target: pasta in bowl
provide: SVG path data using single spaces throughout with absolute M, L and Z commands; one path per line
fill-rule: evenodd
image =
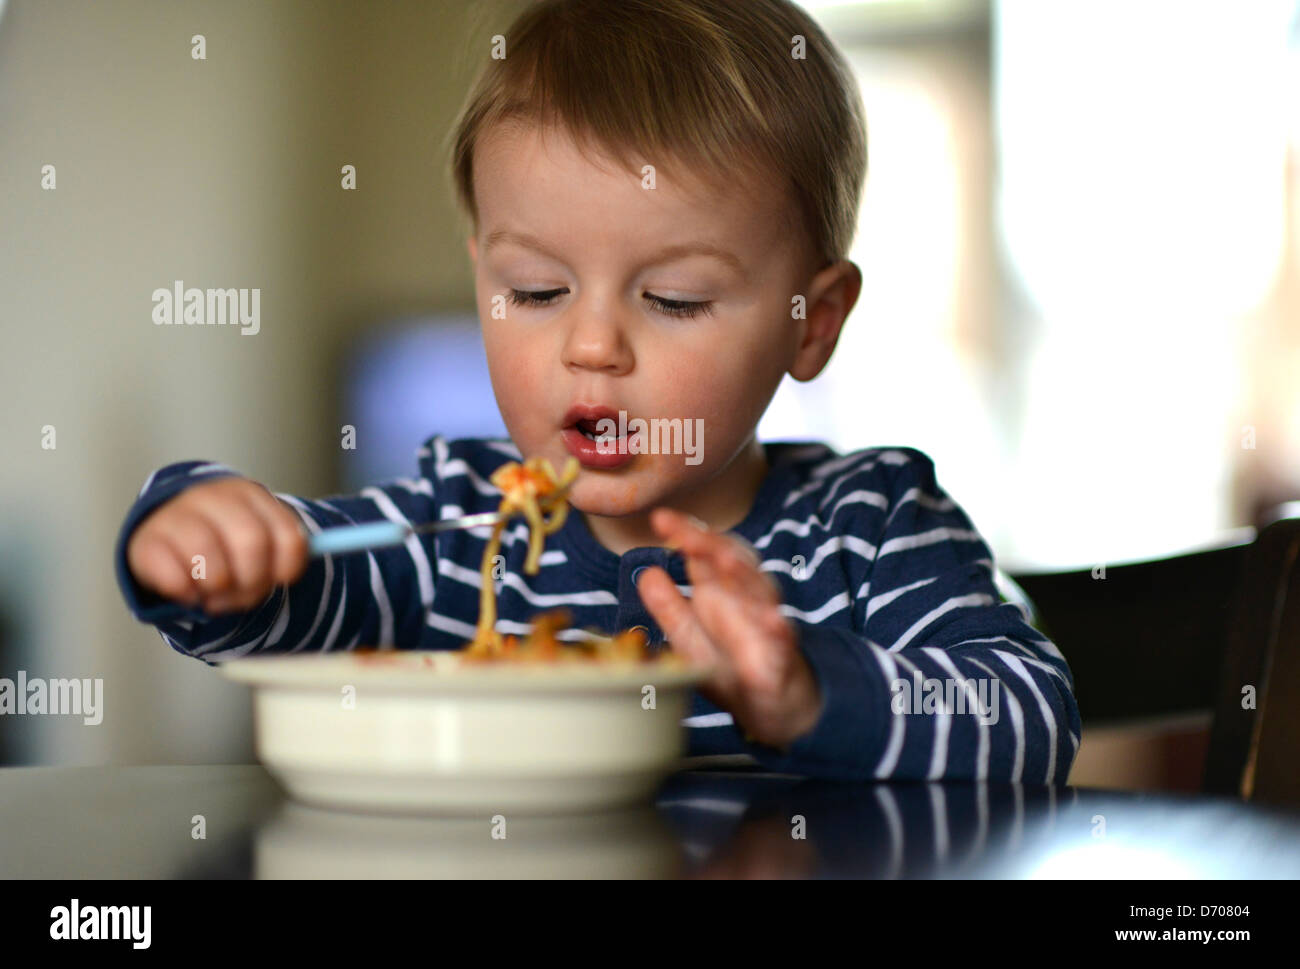
M 495 525 L 484 555 L 483 588 L 476 636 L 461 650 L 358 649 L 347 653 L 243 658 L 222 664 L 226 676 L 253 686 L 258 758 L 297 800 L 343 809 L 420 814 L 549 813 L 606 808 L 648 800 L 685 751 L 684 727 L 690 692 L 708 673 L 668 650 L 652 651 L 639 631 L 560 638 L 570 621 L 564 610 L 536 615 L 525 637 L 497 634 L 491 566 L 504 522 Z M 559 476 L 543 461 L 503 466 L 491 479 L 503 491 L 502 510 L 524 515 L 530 526 L 530 548 L 524 570 L 536 572 L 545 536 L 562 526 L 575 468 Z

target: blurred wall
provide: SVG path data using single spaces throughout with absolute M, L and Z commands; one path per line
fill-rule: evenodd
M 0 477 L 0 676 L 103 677 L 104 720 L 86 727 L 77 716 L 0 718 L 0 756 L 24 762 L 220 762 L 252 759 L 246 692 L 198 661 L 183 658 L 127 613 L 113 576 L 113 546 L 124 515 L 151 470 L 190 457 L 222 461 L 277 490 L 317 496 L 337 490 L 340 415 L 336 369 L 353 336 L 387 317 L 412 311 L 473 310 L 472 278 L 446 177 L 442 142 L 473 74 L 469 57 L 514 18 L 520 3 L 391 2 L 120 0 L 110 3 L 15 0 L 0 17 L 0 372 L 4 469 Z M 250 336 L 231 326 L 155 326 L 151 292 L 177 280 L 194 287 L 261 288 L 261 330 Z M 357 191 L 340 188 L 345 163 L 357 166 Z M 42 165 L 56 166 L 57 189 L 42 190 Z M 191 59 L 191 37 L 206 38 L 206 60 Z M 56 448 L 41 448 L 43 426 L 55 426 Z

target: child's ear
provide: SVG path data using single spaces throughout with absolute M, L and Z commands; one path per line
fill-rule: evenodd
M 472 235 L 468 237 L 467 250 L 472 263 L 476 267 L 477 265 L 478 253 L 476 236 Z
M 817 273 L 810 286 L 806 302 L 806 319 L 794 321 L 802 325 L 800 338 L 789 373 L 796 380 L 807 381 L 816 377 L 826 365 L 836 345 L 843 326 L 861 291 L 862 275 L 858 266 L 847 260 L 840 260 Z

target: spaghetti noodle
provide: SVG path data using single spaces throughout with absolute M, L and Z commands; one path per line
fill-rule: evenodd
M 576 458 L 571 457 L 558 477 L 549 461 L 533 457 L 521 464 L 510 461 L 492 474 L 490 481 L 504 493 L 499 508 L 501 519 L 494 527 L 484 552 L 481 568 L 480 615 L 473 640 L 461 651 L 464 658 L 475 661 L 498 660 L 560 662 L 588 660 L 609 661 L 640 661 L 650 659 L 645 636 L 640 629 L 627 630 L 612 637 L 594 635 L 584 642 L 562 643 L 556 634 L 569 626 L 571 617 L 567 610 L 554 610 L 534 616 L 532 631 L 522 639 L 513 635 L 503 636 L 495 631 L 496 599 L 492 570 L 507 519 L 521 512 L 529 525 L 529 547 L 523 570 L 528 574 L 537 574 L 546 536 L 560 530 L 567 516 L 569 490 L 580 469 Z M 671 662 L 677 657 L 667 651 L 661 657 Z
M 495 589 L 492 574 L 493 562 L 499 551 L 502 533 L 508 520 L 515 514 L 522 513 L 529 525 L 529 547 L 523 570 L 528 574 L 536 574 L 540 567 L 540 559 L 546 535 L 557 532 L 564 522 L 568 512 L 567 493 L 579 471 L 578 459 L 570 457 L 561 476 L 557 476 L 551 463 L 543 458 L 530 458 L 523 463 L 511 462 L 504 464 L 493 473 L 490 481 L 504 493 L 499 508 L 501 519 L 494 526 L 483 556 L 481 571 L 480 614 L 474 638 L 466 648 L 467 654 L 473 656 L 493 655 L 504 651 L 506 641 L 495 630 L 496 612 Z

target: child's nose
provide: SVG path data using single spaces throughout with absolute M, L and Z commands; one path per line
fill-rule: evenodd
M 581 319 L 573 325 L 568 334 L 563 350 L 565 366 L 574 369 L 602 371 L 618 375 L 631 371 L 634 358 L 626 332 L 617 322 L 610 321 L 593 314 Z

